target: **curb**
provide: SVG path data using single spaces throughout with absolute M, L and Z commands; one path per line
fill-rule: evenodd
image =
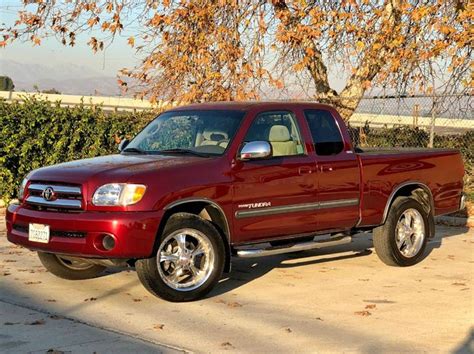
M 435 223 L 438 224 L 449 226 L 466 227 L 470 228 L 474 228 L 474 216 L 467 217 L 467 218 L 463 217 L 443 216 L 437 216 L 439 217 L 435 217 Z

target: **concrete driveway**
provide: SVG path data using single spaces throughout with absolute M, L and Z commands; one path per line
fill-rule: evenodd
M 232 273 L 205 300 L 181 304 L 168 303 L 150 295 L 140 284 L 133 270 L 115 270 L 97 279 L 73 282 L 59 279 L 44 271 L 34 253 L 7 243 L 3 223 L 0 229 L 0 333 L 0 353 L 6 342 L 10 343 L 9 351 L 23 352 L 35 349 L 51 348 L 76 352 L 116 352 L 117 348 L 98 342 L 83 343 L 78 347 L 72 343 L 84 334 L 84 338 L 93 334 L 97 337 L 119 335 L 125 350 L 139 352 L 144 350 L 171 351 L 175 348 L 200 352 L 374 352 L 474 352 L 474 281 L 474 230 L 439 226 L 436 239 L 429 243 L 430 252 L 422 263 L 410 268 L 394 268 L 383 265 L 373 251 L 370 235 L 358 235 L 352 244 L 322 250 L 250 260 L 235 260 Z M 60 328 L 73 324 L 87 324 L 87 331 L 76 328 L 69 331 L 51 329 L 39 337 L 38 332 L 57 320 L 56 316 L 66 320 Z M 37 325 L 29 325 L 33 319 L 45 321 Z M 7 320 L 12 311 L 17 320 Z M 25 312 L 24 316 L 15 310 L 16 306 Z M 10 346 L 17 340 L 18 346 Z

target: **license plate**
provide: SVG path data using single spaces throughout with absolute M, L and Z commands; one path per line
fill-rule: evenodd
M 50 229 L 49 225 L 37 224 L 30 223 L 29 226 L 29 232 L 28 237 L 29 241 L 31 241 L 41 243 L 47 243 L 49 242 L 50 234 Z

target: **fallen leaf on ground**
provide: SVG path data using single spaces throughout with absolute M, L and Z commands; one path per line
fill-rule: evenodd
M 378 304 L 376 303 L 383 304 L 392 304 L 397 302 L 386 299 L 379 299 L 381 300 L 373 299 L 365 299 L 367 300 L 363 300 L 363 302 L 373 303 Z
M 63 354 L 66 352 L 54 349 L 48 349 L 46 352 L 46 353 L 51 354 Z
M 364 311 L 357 311 L 353 313 L 356 315 L 362 316 L 366 317 L 371 315 L 372 314 L 368 311 L 366 310 Z

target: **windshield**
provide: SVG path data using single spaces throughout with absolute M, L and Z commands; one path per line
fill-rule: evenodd
M 193 153 L 205 155 L 222 155 L 234 136 L 245 113 L 241 111 L 234 111 L 212 110 L 207 111 L 201 110 L 199 111 L 185 111 L 167 112 L 160 115 L 143 130 L 129 143 L 124 152 L 135 153 Z

